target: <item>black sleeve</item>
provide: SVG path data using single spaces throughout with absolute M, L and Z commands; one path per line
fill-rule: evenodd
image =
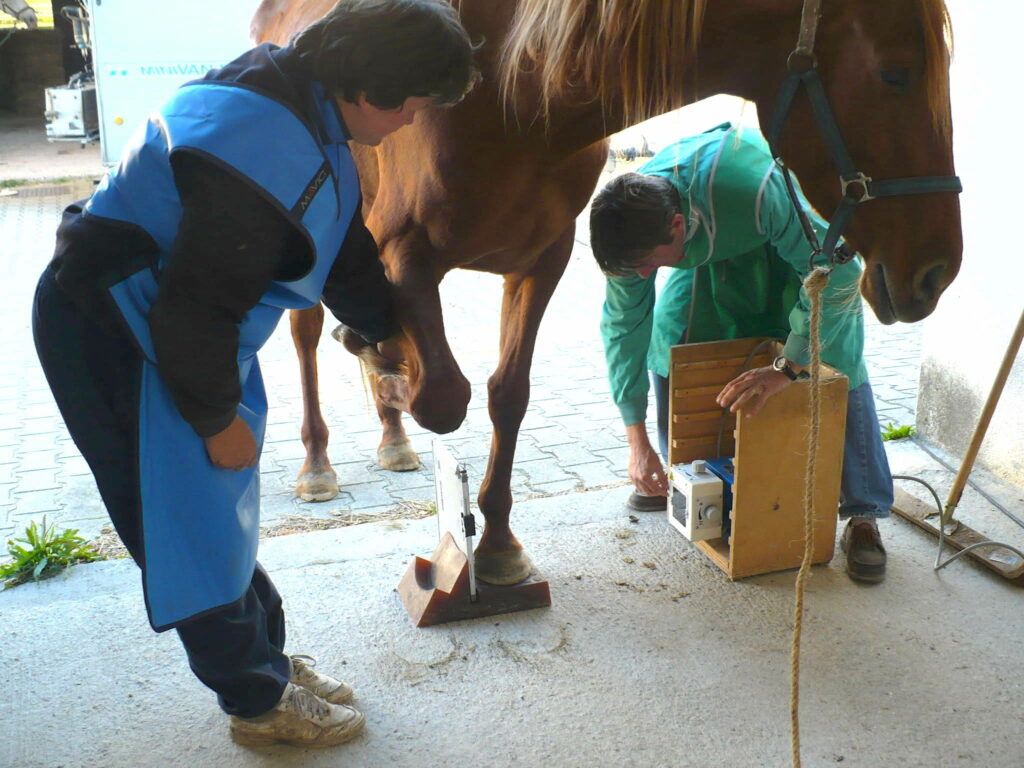
M 375 343 L 387 338 L 398 330 L 391 284 L 387 280 L 376 242 L 363 222 L 360 205 L 357 209 L 324 287 L 323 302 L 338 320 L 356 332 L 368 342 Z
M 196 154 L 178 153 L 173 158 L 175 181 L 182 199 L 183 213 L 177 237 L 160 278 L 159 292 L 150 312 L 150 329 L 160 371 L 182 416 L 203 438 L 218 433 L 232 422 L 241 396 L 238 367 L 238 326 L 281 271 L 291 227 L 287 219 L 245 181 Z

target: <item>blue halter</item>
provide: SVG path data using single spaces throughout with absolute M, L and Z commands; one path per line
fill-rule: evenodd
M 857 206 L 875 198 L 942 192 L 961 193 L 963 188 L 959 176 L 929 176 L 876 180 L 858 170 L 848 151 L 832 112 L 817 66 L 817 60 L 814 54 L 814 40 L 821 17 L 821 0 L 804 0 L 799 39 L 796 47 L 787 60 L 788 73 L 781 87 L 766 135 L 771 151 L 785 178 L 788 194 L 799 216 L 804 234 L 812 250 L 810 260 L 812 268 L 816 256 L 827 253 L 831 264 L 844 264 L 854 257 L 853 251 L 839 245 L 840 238 Z M 820 242 L 798 198 L 789 169 L 782 159 L 778 146 L 778 140 L 801 85 L 805 87 L 819 131 L 838 171 L 842 198 L 829 223 L 824 242 Z

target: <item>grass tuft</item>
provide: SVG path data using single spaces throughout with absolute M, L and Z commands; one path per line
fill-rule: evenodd
M 914 436 L 916 433 L 916 428 L 911 425 L 902 425 L 898 426 L 890 422 L 881 430 L 882 441 L 890 441 L 904 439 Z
M 44 516 L 41 527 L 36 521 L 32 521 L 21 538 L 12 539 L 7 542 L 8 555 L 12 558 L 11 562 L 0 564 L 0 579 L 5 589 L 16 586 L 30 580 L 38 581 L 53 576 L 74 564 L 96 560 L 101 557 L 89 543 L 79 535 L 77 529 L 67 529 L 59 533 L 55 526 L 47 524 Z

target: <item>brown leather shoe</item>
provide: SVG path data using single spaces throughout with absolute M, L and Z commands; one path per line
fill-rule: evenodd
M 848 575 L 855 581 L 870 583 L 878 583 L 884 580 L 887 556 L 875 520 L 863 518 L 851 518 L 846 527 L 841 538 L 841 549 L 846 554 Z
M 627 507 L 636 511 L 645 512 L 652 512 L 665 511 L 667 508 L 667 496 L 648 496 L 633 492 L 629 497 L 626 503 Z

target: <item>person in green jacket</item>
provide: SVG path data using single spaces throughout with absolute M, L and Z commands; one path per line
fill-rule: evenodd
M 665 510 L 668 487 L 663 464 L 648 439 L 646 420 L 650 383 L 654 384 L 661 455 L 667 458 L 668 349 L 676 344 L 761 336 L 785 338 L 782 355 L 770 366 L 749 371 L 730 382 L 719 395 L 719 405 L 754 416 L 766 400 L 796 379 L 809 363 L 809 301 L 800 284 L 810 270 L 810 252 L 782 175 L 758 131 L 725 124 L 668 146 L 639 170 L 613 179 L 592 201 L 591 244 L 596 260 L 608 278 L 601 326 L 612 396 L 621 413 L 630 447 L 629 472 L 635 488 L 628 505 L 639 510 Z M 857 286 L 863 266 L 857 258 L 834 269 L 823 294 L 822 360 L 848 376 L 850 387 L 841 489 L 840 517 L 849 521 L 841 539 L 850 577 L 875 583 L 884 579 L 886 556 L 875 521 L 888 516 L 893 499 L 892 478 L 884 450 L 863 355 L 863 313 Z M 828 225 L 801 199 L 822 239 Z M 656 272 L 663 267 L 672 271 L 655 295 Z

